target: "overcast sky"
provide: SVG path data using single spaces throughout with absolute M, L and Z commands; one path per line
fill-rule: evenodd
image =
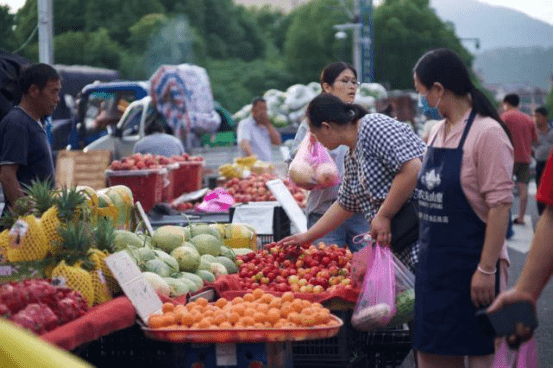
M 502 6 L 515 9 L 535 18 L 539 19 L 552 25 L 553 0 L 477 0 L 481 2 L 493 5 Z M 14 11 L 20 8 L 25 2 L 25 0 L 0 0 L 0 4 L 7 4 Z M 374 0 L 374 4 L 378 4 L 382 2 L 382 0 Z M 437 2 L 441 0 L 433 0 Z

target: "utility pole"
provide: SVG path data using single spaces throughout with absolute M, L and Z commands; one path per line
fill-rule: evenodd
M 360 17 L 361 27 L 361 39 L 359 43 L 359 48 L 361 51 L 362 56 L 361 61 L 361 73 L 359 73 L 362 82 L 374 82 L 374 71 L 373 24 L 373 0 L 359 0 Z
M 41 63 L 54 64 L 53 35 L 53 0 L 38 0 L 38 21 L 39 43 L 39 60 Z

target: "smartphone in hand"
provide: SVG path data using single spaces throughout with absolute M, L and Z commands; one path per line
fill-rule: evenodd
M 503 307 L 498 311 L 491 313 L 487 313 L 486 309 L 482 309 L 477 312 L 476 315 L 487 335 L 500 337 L 515 334 L 515 328 L 518 323 L 522 323 L 533 330 L 538 326 L 538 322 L 534 306 L 529 301 L 522 301 L 516 303 L 510 304 Z

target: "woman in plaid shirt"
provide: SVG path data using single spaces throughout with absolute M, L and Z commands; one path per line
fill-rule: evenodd
M 412 130 L 408 125 L 382 114 L 370 114 L 361 106 L 347 104 L 333 95 L 324 93 L 311 100 L 307 110 L 310 131 L 322 145 L 331 150 L 341 145 L 349 146 L 349 151 L 345 157 L 345 171 L 337 199 L 317 223 L 306 232 L 288 237 L 280 242 L 284 245 L 291 245 L 308 243 L 333 230 L 356 213 L 362 213 L 370 224 L 370 236 L 381 244 L 388 245 L 391 241 L 391 220 L 404 204 L 412 198 L 425 148 L 425 144 Z M 417 262 L 417 244 L 415 243 L 398 255 L 413 271 Z

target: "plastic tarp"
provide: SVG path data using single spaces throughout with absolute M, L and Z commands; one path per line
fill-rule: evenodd
M 150 79 L 150 94 L 156 108 L 165 118 L 168 125 L 173 129 L 176 136 L 185 137 L 187 133 L 192 132 L 199 136 L 203 134 L 216 132 L 221 124 L 221 118 L 214 109 L 214 103 L 208 75 L 204 68 L 188 64 L 175 65 L 177 66 L 167 65 L 161 66 Z

